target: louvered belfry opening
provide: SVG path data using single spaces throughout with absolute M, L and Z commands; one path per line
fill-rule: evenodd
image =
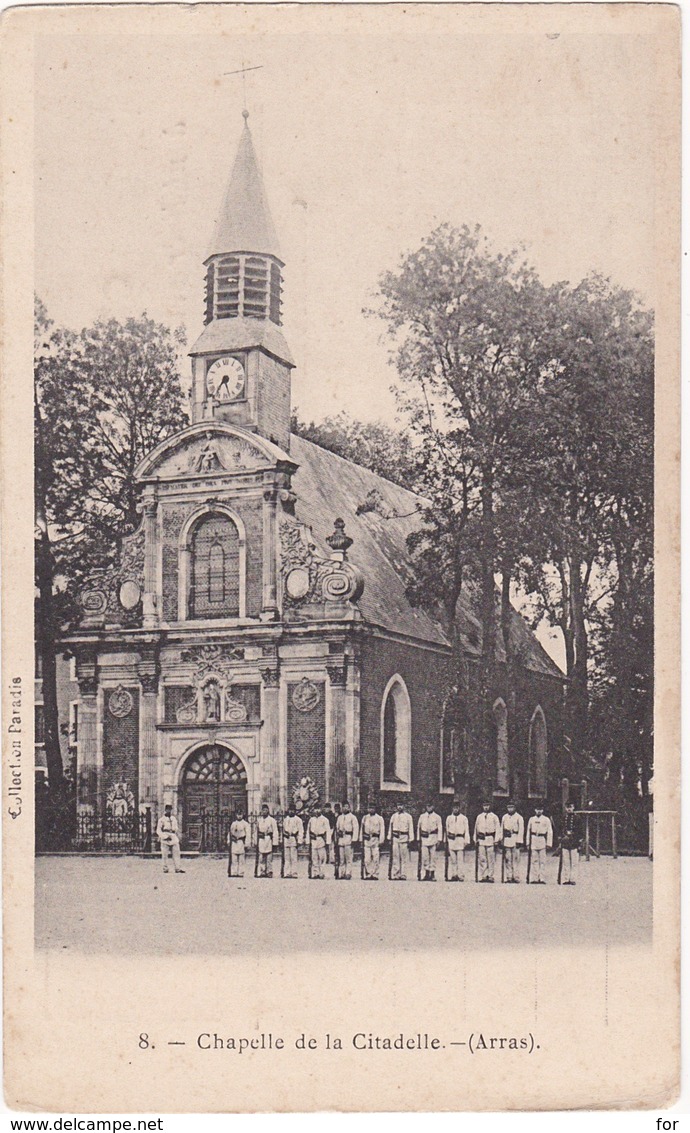
M 246 253 L 234 253 L 215 256 L 207 263 L 205 304 L 205 324 L 213 320 L 239 317 L 269 320 L 281 326 L 282 288 L 281 264 L 270 256 Z
M 195 618 L 238 617 L 240 612 L 240 547 L 238 530 L 230 518 L 224 515 L 213 514 L 204 518 L 195 529 L 192 541 L 192 566 L 189 602 L 190 617 Z

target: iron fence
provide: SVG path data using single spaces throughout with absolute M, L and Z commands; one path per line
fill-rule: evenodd
M 77 814 L 75 824 L 76 828 L 71 847 L 77 851 L 94 851 L 120 853 L 150 852 L 153 848 L 151 812 L 148 810 L 141 814 L 133 813 L 119 816 L 84 813 Z

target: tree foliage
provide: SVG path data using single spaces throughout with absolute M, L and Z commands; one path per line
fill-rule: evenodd
M 413 433 L 417 452 L 417 485 L 429 502 L 422 529 L 409 541 L 417 569 L 409 597 L 426 605 L 443 601 L 452 616 L 463 586 L 472 586 L 479 592 L 483 633 L 483 703 L 492 689 L 499 626 L 511 677 L 510 600 L 517 584 L 530 597 L 536 622 L 545 617 L 562 631 L 568 679 L 568 720 L 574 772 L 585 758 L 596 758 L 618 777 L 644 781 L 650 748 L 650 663 L 644 664 L 651 633 L 653 376 L 652 319 L 633 295 L 594 275 L 575 287 L 563 283 L 546 288 L 520 252 L 496 253 L 479 229 L 442 226 L 381 279 L 377 313 L 386 320 L 399 379 L 398 401 Z M 491 742 L 489 720 L 485 720 L 484 747 Z M 608 721 L 605 737 L 598 728 L 602 719 Z
M 416 455 L 406 439 L 399 432 L 382 422 L 364 423 L 353 418 L 344 411 L 319 423 L 302 421 L 296 408 L 291 419 L 292 432 L 324 448 L 373 471 L 385 478 L 413 490 L 416 479 Z
M 46 750 L 51 788 L 62 780 L 55 688 L 55 654 L 62 626 L 75 614 L 75 597 L 85 577 L 97 566 L 106 566 L 115 559 L 121 537 L 138 527 L 136 467 L 147 452 L 188 423 L 179 376 L 179 352 L 184 338 L 181 331 L 173 333 L 144 314 L 138 319 L 100 321 L 78 333 L 55 327 L 40 300 L 36 301 L 34 391 L 37 620 L 37 640 L 42 656 Z

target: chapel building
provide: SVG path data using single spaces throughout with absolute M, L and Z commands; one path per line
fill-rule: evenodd
M 428 797 L 445 813 L 452 803 L 459 737 L 446 708 L 455 670 L 449 632 L 442 619 L 412 606 L 405 595 L 411 572 L 406 539 L 418 524 L 418 499 L 411 492 L 290 432 L 292 356 L 280 325 L 283 263 L 245 113 L 245 123 L 227 192 L 206 261 L 204 328 L 192 349 L 192 422 L 149 454 L 136 471 L 141 490 L 142 525 L 122 545 L 119 568 L 94 577 L 82 595 L 82 624 L 65 638 L 78 678 L 77 806 L 80 814 L 121 815 L 150 808 L 154 821 L 170 801 L 180 818 L 183 846 L 222 850 L 222 819 L 238 805 L 255 814 L 263 802 L 282 811 L 294 797 L 307 809 L 315 802 L 350 800 L 357 811 L 374 798 L 387 814 L 402 796 L 415 815 Z M 470 707 L 470 715 L 488 710 L 495 724 L 489 774 L 481 786 L 499 805 L 509 797 L 557 796 L 560 767 L 563 676 L 516 612 L 512 628 L 520 661 L 514 685 L 516 702 L 508 740 L 506 693 L 498 686 L 490 704 Z M 462 638 L 470 674 L 481 647 L 481 627 L 467 596 L 462 598 Z

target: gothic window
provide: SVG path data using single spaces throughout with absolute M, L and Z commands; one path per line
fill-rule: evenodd
M 529 738 L 528 787 L 530 796 L 544 797 L 547 792 L 547 730 L 545 718 L 542 708 L 538 705 L 534 712 L 530 723 Z
M 191 543 L 191 576 L 189 602 L 189 617 L 194 618 L 237 617 L 240 611 L 240 542 L 237 527 L 227 515 L 211 514 L 202 518 L 194 530 Z
M 381 787 L 390 790 L 409 790 L 411 783 L 411 710 L 409 696 L 402 678 L 396 675 L 389 682 L 383 696 L 381 712 Z
M 497 794 L 508 795 L 510 787 L 507 715 L 506 704 L 499 697 L 493 705 L 493 717 L 495 732 L 496 753 L 495 790 Z

